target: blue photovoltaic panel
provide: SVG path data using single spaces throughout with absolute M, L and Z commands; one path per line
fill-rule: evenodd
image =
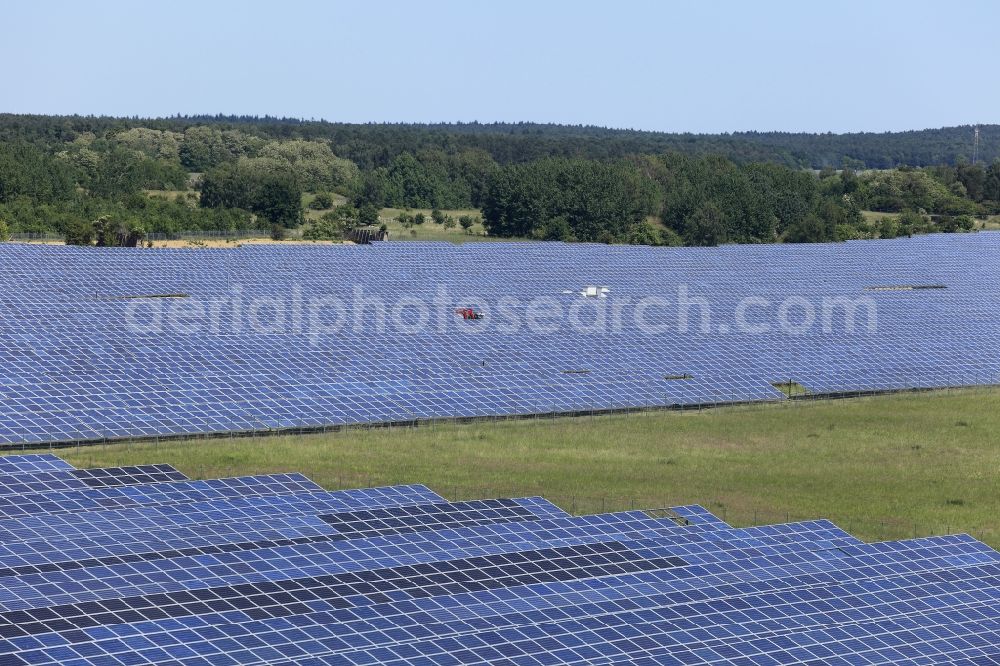
M 39 472 L 20 472 L 13 474 L 3 474 L 0 469 L 0 496 L 15 495 L 22 495 L 35 492 L 44 492 L 131 485 L 187 480 L 187 476 L 168 465 L 142 465 L 136 466 L 112 468 L 76 469 Z
M 14 496 L 0 496 L 0 519 L 78 512 L 108 508 L 121 508 L 133 506 L 145 506 L 154 507 L 188 501 L 220 499 L 243 496 L 291 494 L 322 489 L 298 473 L 252 477 L 241 477 L 208 481 L 184 481 L 133 486 L 92 488 L 61 491 L 35 492 Z
M 37 567 L 49 571 L 76 569 L 79 561 L 107 565 L 158 560 L 173 557 L 204 555 L 326 542 L 500 523 L 538 520 L 549 513 L 539 515 L 537 502 L 521 500 L 487 500 L 454 504 L 404 504 L 406 498 L 402 493 L 371 496 L 365 510 L 320 514 L 282 514 L 278 511 L 264 520 L 236 520 L 196 524 L 192 527 L 163 527 L 102 532 L 98 537 L 10 540 L 0 546 L 0 578 L 37 572 Z M 376 514 L 367 522 L 363 514 Z M 343 500 L 334 494 L 330 499 Z
M 74 470 L 72 465 L 53 454 L 30 454 L 28 455 L 12 455 L 0 456 L 0 473 L 7 474 L 40 472 Z
M 203 529 L 207 526 L 222 523 L 246 523 L 250 521 L 276 521 L 282 517 L 348 511 L 367 506 L 385 506 L 437 502 L 444 499 L 423 486 L 401 486 L 352 491 L 301 493 L 278 495 L 248 495 L 224 499 L 195 497 L 168 504 L 148 505 L 40 515 L 0 520 L 0 543 L 8 543 L 66 538 L 70 539 L 126 533 L 143 533 L 161 529 Z
M 539 498 L 449 502 L 420 485 L 325 493 L 296 475 L 203 482 L 220 492 L 210 497 L 199 487 L 172 504 L 157 503 L 162 482 L 126 486 L 146 502 L 132 507 L 43 514 L 0 520 L 0 665 L 182 664 L 186 666 L 272 664 L 714 664 L 732 666 L 767 664 L 990 664 L 1000 643 L 1000 553 L 965 535 L 865 544 L 825 520 L 734 529 L 699 505 L 574 517 Z M 230 495 L 228 487 L 287 489 L 292 493 Z M 50 474 L 33 470 L 9 477 Z
M 489 417 L 786 399 L 775 384 L 793 382 L 816 394 L 999 383 L 1000 233 L 985 232 L 834 244 L 659 248 L 550 243 L 381 243 L 370 246 L 250 246 L 214 251 L 0 245 L 0 446 L 209 433 L 264 431 L 461 417 Z M 486 312 L 484 320 L 464 321 L 454 309 L 466 305 Z M 607 299 L 584 299 L 579 292 L 592 285 L 608 286 Z

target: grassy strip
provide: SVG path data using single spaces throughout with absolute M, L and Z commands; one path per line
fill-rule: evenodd
M 864 538 L 878 539 L 963 531 L 1000 546 L 1000 450 L 994 434 L 1000 430 L 1000 390 L 980 389 L 717 409 L 700 412 L 658 412 L 624 415 L 423 426 L 419 428 L 355 430 L 319 435 L 107 445 L 59 452 L 77 466 L 110 466 L 167 461 L 197 479 L 282 471 L 301 471 L 330 489 L 401 483 L 424 483 L 451 499 L 493 496 L 542 495 L 577 513 L 702 503 L 735 525 L 826 517 Z

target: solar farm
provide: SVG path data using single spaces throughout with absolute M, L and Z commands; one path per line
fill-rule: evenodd
M 336 428 L 342 426 L 782 401 L 795 397 L 1000 384 L 1000 319 L 996 318 L 1000 234 L 984 232 L 837 244 L 659 248 L 550 243 L 377 243 L 367 246 L 253 245 L 216 250 L 116 249 L 0 244 L 0 445 L 9 448 L 131 439 Z M 855 304 L 822 311 L 831 298 Z M 778 313 L 790 321 L 782 330 L 773 325 Z M 463 310 L 483 314 L 482 319 L 457 316 Z
M 0 665 L 180 664 L 193 666 L 251 664 L 726 664 L 1000 664 L 1000 554 L 968 536 L 947 536 L 868 544 L 823 520 L 735 529 L 699 506 L 574 517 L 539 497 L 451 502 L 420 485 L 328 492 L 298 473 L 193 481 L 168 465 L 79 470 L 50 454 L 0 457 Z

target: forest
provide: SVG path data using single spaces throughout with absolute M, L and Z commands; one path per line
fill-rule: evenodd
M 500 164 L 532 161 L 543 157 L 618 158 L 636 154 L 660 154 L 673 151 L 694 155 L 722 155 L 737 163 L 772 162 L 795 168 L 821 168 L 885 169 L 901 166 L 952 165 L 971 158 L 973 130 L 968 126 L 889 133 L 825 133 L 741 132 L 726 134 L 669 133 L 595 127 L 526 123 L 352 124 L 284 118 L 215 115 L 179 116 L 158 119 L 0 114 L 0 142 L 19 140 L 46 146 L 70 142 L 80 135 L 104 136 L 142 127 L 181 135 L 196 127 L 238 131 L 252 140 L 286 140 L 294 138 L 327 142 L 334 153 L 351 161 L 364 170 L 388 166 L 400 154 L 435 150 L 454 155 L 466 151 L 483 151 Z M 981 125 L 981 162 L 989 164 L 1000 157 L 1000 125 Z M 221 156 L 188 151 L 184 164 L 192 171 L 201 171 Z
M 733 242 L 813 242 L 971 229 L 975 218 L 1000 213 L 1000 125 L 982 126 L 979 162 L 970 165 L 971 127 L 884 134 L 804 134 L 754 133 L 690 135 L 537 124 L 356 125 L 289 119 L 221 116 L 172 117 L 160 119 L 0 115 L 0 234 L 55 233 L 77 242 L 132 243 L 154 232 L 262 230 L 280 238 L 295 228 L 312 238 L 336 237 L 353 226 L 377 222 L 381 209 L 480 209 L 484 231 L 492 236 L 618 243 L 710 245 Z M 320 221 L 305 221 L 304 193 L 314 208 L 329 209 Z

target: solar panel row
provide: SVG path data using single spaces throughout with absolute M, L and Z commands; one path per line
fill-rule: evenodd
M 233 478 L 222 483 L 159 481 L 113 489 L 134 492 L 138 504 L 117 510 L 80 504 L 62 509 L 35 491 L 26 495 L 39 509 L 29 517 L 3 519 L 0 543 L 0 613 L 0 664 L 138 665 L 335 664 L 728 664 L 993 664 L 1000 639 L 1000 553 L 965 535 L 866 544 L 826 520 L 735 529 L 698 506 L 573 517 L 539 498 L 447 502 L 420 485 L 327 493 L 295 475 Z M 28 470 L 8 476 L 76 472 L 48 457 L 19 456 L 0 466 Z M 194 515 L 194 522 L 159 523 L 160 516 Z M 61 520 L 75 528 L 70 534 L 55 529 Z M 206 487 L 220 489 L 216 496 L 204 497 Z
M 54 454 L 33 454 L 29 455 L 9 455 L 0 457 L 0 472 L 6 474 L 72 470 L 73 466 Z
M 999 383 L 998 310 L 1000 233 L 983 233 L 835 244 L 693 248 L 645 248 L 551 243 L 379 244 L 372 246 L 248 246 L 227 250 L 134 250 L 0 244 L 0 441 L 1 445 L 303 428 L 460 417 L 483 417 L 786 399 L 775 384 L 790 383 L 817 394 Z M 461 305 L 484 310 L 486 319 L 466 322 L 453 313 Z M 578 294 L 586 285 L 607 285 L 607 299 L 585 299 Z
M 106 487 L 186 480 L 186 476 L 168 465 L 148 465 L 119 468 L 107 468 L 84 470 L 67 470 L 40 472 L 20 472 L 12 474 L 0 474 L 0 495 L 18 495 L 36 492 Z

